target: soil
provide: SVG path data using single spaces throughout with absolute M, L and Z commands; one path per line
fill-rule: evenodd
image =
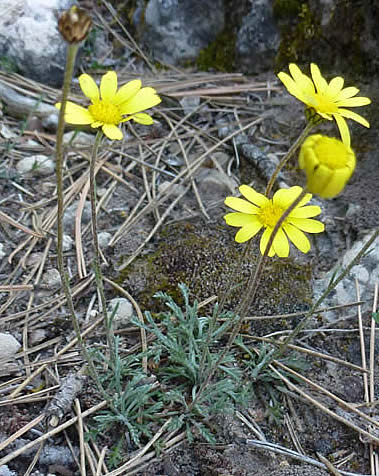
M 356 316 L 337 323 L 333 328 L 319 314 L 307 326 L 317 331 L 302 334 L 295 343 L 303 350 L 292 350 L 294 356 L 302 356 L 306 362 L 305 377 L 333 394 L 337 399 L 300 379 L 276 385 L 271 395 L 261 383 L 256 383 L 249 408 L 238 408 L 235 414 L 219 416 L 209 424 L 218 443 L 208 444 L 196 432 L 192 444 L 181 438 L 169 451 L 164 451 L 119 474 L 186 476 L 324 476 L 334 473 L 316 466 L 325 458 L 339 474 L 370 474 L 370 442 L 361 430 L 373 431 L 369 424 L 354 413 L 354 407 L 377 419 L 377 409 L 366 407 L 363 373 L 343 362 L 362 365 Z M 55 216 L 55 175 L 18 174 L 16 166 L 20 158 L 36 153 L 49 155 L 55 144 L 54 135 L 48 131 L 28 129 L 21 134 L 21 123 L 7 112 L 3 116 L 4 124 L 17 135 L 9 140 L 2 136 L 0 145 L 3 156 L 0 180 L 1 210 L 29 229 L 43 230 L 45 239 L 35 239 L 12 224 L 0 221 L 0 241 L 5 255 L 0 264 L 0 275 L 4 284 L 26 286 L 20 290 L 0 294 L 0 331 L 10 333 L 23 344 L 21 352 L 11 361 L 12 367 L 0 367 L 0 448 L 5 440 L 14 436 L 16 441 L 7 441 L 0 453 L 1 459 L 48 432 L 45 423 L 34 426 L 16 439 L 16 432 L 44 413 L 47 404 L 57 394 L 58 385 L 70 370 L 79 371 L 84 363 L 76 346 L 64 351 L 60 361 L 56 354 L 73 341 L 74 334 L 66 306 L 59 302 L 62 295 L 60 284 L 47 279 L 47 271 L 57 267 L 55 224 L 48 220 L 49 213 Z M 126 289 L 143 310 L 158 311 L 151 296 L 158 290 L 174 292 L 178 283 L 185 279 L 193 299 L 202 300 L 218 292 L 229 277 L 241 248 L 233 240 L 234 232 L 222 223 L 224 190 L 220 186 L 218 195 L 203 201 L 209 218 L 204 216 L 192 188 L 182 197 L 168 215 L 163 216 L 172 199 L 157 208 L 159 216 L 147 210 L 112 246 L 103 248 L 103 273 Z M 293 252 L 288 260 L 273 260 L 262 281 L 257 302 L 250 309 L 251 314 L 263 316 L 297 312 L 297 316 L 251 322 L 241 329 L 251 348 L 258 348 L 259 338 L 279 336 L 296 325 L 310 305 L 312 280 L 331 267 L 344 250 L 363 231 L 379 225 L 378 131 L 373 123 L 371 130 L 362 133 L 357 125 L 353 131 L 359 141 L 357 171 L 341 196 L 323 204 L 325 217 L 338 217 L 329 235 L 332 245 L 328 255 L 319 252 L 323 237 L 306 257 Z M 98 200 L 104 198 L 98 215 L 98 229 L 115 236 L 128 218 L 154 179 L 151 171 L 118 155 L 124 151 L 153 165 L 157 154 L 149 156 L 147 146 L 157 152 L 170 132 L 169 123 L 160 116 L 158 124 L 152 130 L 136 125 L 122 144 L 106 144 L 107 160 L 97 176 Z M 188 131 L 179 129 L 184 145 L 189 148 L 189 160 L 194 161 L 204 149 L 189 146 L 188 130 L 200 138 L 208 150 L 217 140 L 217 124 L 220 119 L 232 122 L 235 117 L 231 106 L 241 104 L 240 114 L 246 123 L 268 110 L 275 110 L 248 137 L 269 154 L 283 154 L 303 126 L 302 108 L 279 88 L 269 97 L 266 91 L 249 96 L 250 109 L 243 107 L 248 93 L 240 92 L 230 103 L 213 97 L 203 114 L 196 114 L 187 123 Z M 96 289 L 91 276 L 92 247 L 89 227 L 83 214 L 82 234 L 83 254 L 87 272 L 81 275 L 74 247 L 64 253 L 72 289 L 77 290 L 74 303 L 82 328 L 87 330 L 99 317 Z M 47 440 L 31 475 L 79 475 L 78 462 L 81 429 L 71 426 L 66 433 L 60 432 Z M 89 148 L 72 146 L 67 153 L 66 188 L 85 177 Z M 10 472 L 0 463 L 0 475 L 26 475 L 35 450 L 23 452 L 7 463 Z M 98 463 L 102 447 L 112 448 L 121 437 L 116 427 L 113 433 L 102 434 L 96 445 L 87 445 L 87 459 Z M 247 173 L 257 189 L 263 190 L 264 184 L 260 172 L 242 157 L 240 166 L 232 169 L 238 183 Z M 102 401 L 90 381 L 77 394 L 82 413 Z M 139 334 L 127 326 L 117 330 L 123 350 L 139 346 Z M 152 85 L 174 80 L 182 84 L 196 72 L 187 71 L 182 75 L 163 71 L 158 78 L 146 77 Z M 168 97 L 161 106 L 168 115 L 173 106 L 177 115 L 170 116 L 175 125 L 184 115 L 176 98 Z M 105 347 L 104 332 L 96 325 L 87 338 L 88 347 Z M 295 451 L 298 458 L 254 446 L 258 440 Z M 239 278 L 242 282 L 255 266 L 258 252 L 255 244 Z M 285 173 L 287 182 L 293 186 L 301 176 L 294 161 Z M 231 142 L 219 147 L 229 160 L 221 166 L 225 170 L 235 151 Z M 204 75 L 202 87 L 236 84 L 233 80 L 213 84 L 211 76 Z M 157 166 L 177 175 L 183 166 L 170 166 L 161 161 Z M 107 283 L 105 290 L 107 300 L 120 295 Z M 126 461 L 136 455 L 137 448 L 123 448 Z M 139 255 L 127 269 L 122 266 L 137 250 Z M 369 315 L 363 315 L 363 325 L 367 335 L 371 320 Z M 59 424 L 76 415 L 73 406 Z M 238 292 L 227 304 L 232 309 L 238 300 Z M 268 74 L 253 81 L 270 79 L 272 85 L 275 76 Z M 27 385 L 16 394 L 12 393 L 22 381 Z M 74 227 L 68 223 L 66 230 L 74 239 Z M 78 200 L 84 184 L 79 184 L 74 199 Z M 375 381 L 374 400 L 379 398 L 379 385 Z M 155 231 L 156 220 L 164 216 L 163 224 Z M 325 130 L 334 132 L 333 124 L 326 124 Z M 37 368 L 40 373 L 26 381 Z M 306 464 L 306 457 L 313 458 L 313 464 Z M 149 202 L 146 197 L 138 211 Z M 370 85 L 363 90 L 370 96 Z M 199 130 L 209 134 L 201 137 Z

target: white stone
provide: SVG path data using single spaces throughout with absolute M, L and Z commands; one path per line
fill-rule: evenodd
M 58 270 L 54 268 L 50 268 L 52 269 L 47 270 L 44 275 L 43 278 L 43 284 L 49 289 L 53 289 L 60 286 L 61 284 L 61 280 L 60 275 Z
M 16 166 L 17 171 L 21 174 L 25 174 L 30 173 L 37 176 L 46 176 L 54 173 L 55 169 L 55 165 L 54 161 L 50 158 L 44 155 L 36 155 L 32 156 L 26 157 L 18 162 Z
M 3 243 L 0 243 L 0 260 L 2 260 L 6 255 L 6 253 L 4 251 L 4 247 Z
M 90 134 L 83 132 L 71 131 L 64 134 L 63 138 L 64 144 L 68 144 L 74 136 L 74 138 L 71 144 L 77 146 L 84 145 L 88 146 L 93 144 L 95 139 L 95 135 Z
M 6 56 L 14 62 L 23 75 L 43 83 L 57 86 L 62 83 L 65 60 L 66 45 L 58 31 L 56 14 L 65 10 L 73 4 L 73 0 L 0 0 L 0 56 Z
M 74 240 L 73 239 L 70 235 L 64 234 L 63 237 L 63 241 L 62 245 L 63 251 L 69 251 L 72 249 Z
M 100 247 L 102 248 L 106 248 L 108 245 L 112 237 L 111 233 L 107 232 L 102 232 L 98 233 L 98 242 Z
M 109 302 L 108 307 L 108 311 L 110 315 L 118 305 L 115 315 L 114 315 L 113 319 L 113 324 L 116 329 L 123 327 L 129 323 L 133 315 L 133 307 L 129 300 L 125 298 L 114 298 Z
M 8 359 L 17 353 L 21 346 L 21 344 L 10 334 L 4 333 L 0 333 L 0 360 L 7 359 Z

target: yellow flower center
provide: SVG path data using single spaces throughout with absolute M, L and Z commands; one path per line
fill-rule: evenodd
M 284 211 L 284 209 L 275 204 L 271 201 L 266 205 L 260 209 L 259 218 L 263 226 L 270 228 L 274 228 L 276 224 L 279 220 Z
M 309 105 L 315 109 L 316 111 L 327 114 L 332 114 L 338 112 L 338 107 L 331 97 L 327 96 L 329 95 L 315 93 L 315 95 L 309 98 Z
M 320 163 L 324 165 L 333 170 L 338 169 L 345 168 L 349 160 L 349 155 L 347 147 L 340 141 L 336 139 L 324 136 L 318 140 L 314 146 L 314 151 L 317 158 Z
M 112 124 L 117 125 L 121 122 L 122 118 L 118 106 L 103 100 L 101 100 L 89 106 L 88 109 L 90 113 L 96 121 L 106 124 Z

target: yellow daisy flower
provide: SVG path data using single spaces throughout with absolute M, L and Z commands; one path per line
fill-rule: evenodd
M 121 140 L 123 136 L 122 132 L 117 126 L 122 123 L 131 120 L 131 119 L 141 124 L 149 125 L 153 123 L 153 120 L 149 114 L 141 112 L 154 106 L 160 103 L 161 99 L 153 88 L 149 87 L 142 87 L 141 80 L 134 80 L 127 83 L 122 86 L 117 90 L 118 85 L 116 72 L 111 71 L 102 76 L 99 90 L 93 78 L 87 74 L 82 74 L 79 78 L 79 84 L 85 96 L 90 99 L 92 104 L 85 108 L 69 101 L 66 103 L 65 121 L 70 124 L 82 125 L 89 124 L 94 128 L 102 127 L 102 131 L 109 139 L 116 140 Z M 56 107 L 60 110 L 61 104 L 57 102 Z
M 353 173 L 356 165 L 356 158 L 352 149 L 337 139 L 321 135 L 311 135 L 306 139 L 302 145 L 299 156 L 299 164 L 301 169 L 304 169 L 307 177 L 307 187 L 310 192 L 317 194 L 323 198 L 332 198 L 339 194 L 343 189 Z
M 322 118 L 329 120 L 335 120 L 339 129 L 342 140 L 346 145 L 350 146 L 350 133 L 345 118 L 353 120 L 366 127 L 370 127 L 368 121 L 358 114 L 345 108 L 357 107 L 367 105 L 371 103 L 370 99 L 366 97 L 354 97 L 359 91 L 359 89 L 352 87 L 343 88 L 344 80 L 342 77 L 335 77 L 329 83 L 323 78 L 317 65 L 312 63 L 310 68 L 312 79 L 302 73 L 298 66 L 293 63 L 289 65 L 289 69 L 291 76 L 283 72 L 278 73 L 279 79 L 283 82 L 289 93 L 304 103 L 309 107 L 314 109 Z
M 241 227 L 235 237 L 235 242 L 242 243 L 251 239 L 264 227 L 264 231 L 260 243 L 260 250 L 263 255 L 273 229 L 283 213 L 294 201 L 299 195 L 302 190 L 300 186 L 294 186 L 288 189 L 279 189 L 270 200 L 264 195 L 257 192 L 252 188 L 246 185 L 241 185 L 239 189 L 241 193 L 247 200 L 234 197 L 226 197 L 224 204 L 237 211 L 225 215 L 224 219 L 229 226 Z M 320 214 L 321 210 L 319 206 L 310 205 L 305 206 L 313 196 L 308 192 L 284 221 L 277 232 L 267 256 L 289 257 L 289 239 L 302 253 L 307 253 L 311 246 L 309 240 L 303 232 L 318 233 L 324 231 L 324 224 L 310 218 Z

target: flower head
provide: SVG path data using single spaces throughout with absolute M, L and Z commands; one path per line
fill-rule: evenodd
M 298 185 L 287 189 L 281 189 L 276 192 L 271 199 L 257 192 L 252 188 L 246 185 L 241 185 L 239 189 L 241 193 L 247 200 L 234 197 L 226 197 L 224 204 L 237 211 L 223 216 L 228 225 L 242 228 L 235 235 L 235 240 L 240 243 L 245 242 L 252 238 L 264 227 L 264 231 L 260 243 L 260 252 L 264 253 L 272 232 L 284 211 L 290 206 L 299 195 L 302 190 Z M 302 253 L 307 253 L 310 249 L 310 242 L 303 232 L 318 233 L 324 231 L 324 224 L 311 218 L 320 214 L 321 210 L 319 206 L 305 206 L 311 198 L 311 194 L 307 193 L 304 197 L 285 219 L 279 228 L 268 254 L 271 258 L 276 254 L 280 257 L 287 257 L 289 253 L 289 239 Z
M 74 5 L 68 10 L 62 13 L 59 19 L 58 23 L 58 27 L 59 31 L 64 39 L 69 43 L 78 43 L 84 40 L 88 34 L 90 29 L 92 25 L 92 21 L 90 17 L 85 10 L 78 7 Z
M 66 105 L 65 120 L 67 123 L 80 125 L 89 124 L 94 128 L 102 127 L 103 133 L 109 138 L 113 140 L 121 140 L 123 136 L 122 132 L 117 126 L 122 123 L 132 119 L 136 122 L 147 125 L 153 124 L 153 120 L 149 114 L 141 112 L 154 106 L 160 103 L 161 99 L 156 93 L 155 89 L 148 87 L 142 87 L 141 80 L 134 80 L 127 83 L 122 86 L 117 90 L 117 74 L 113 71 L 109 71 L 102 77 L 99 89 L 92 77 L 86 74 L 82 74 L 79 78 L 80 86 L 85 96 L 90 99 L 92 104 L 85 108 L 69 101 Z M 59 103 L 55 106 L 60 109 L 61 104 Z
M 327 120 L 335 120 L 339 129 L 342 140 L 346 145 L 350 146 L 350 133 L 345 118 L 353 120 L 366 127 L 370 127 L 368 121 L 358 114 L 345 108 L 357 107 L 367 105 L 371 103 L 371 99 L 364 97 L 354 97 L 359 91 L 359 89 L 352 87 L 343 88 L 344 80 L 342 77 L 335 77 L 329 83 L 323 78 L 317 65 L 312 63 L 310 68 L 312 79 L 302 73 L 298 66 L 293 63 L 289 65 L 291 76 L 283 72 L 278 73 L 279 79 L 283 82 L 289 93 L 316 111 L 318 115 Z
M 307 177 L 307 187 L 310 192 L 317 194 L 323 198 L 333 198 L 341 192 L 350 178 L 356 166 L 356 158 L 352 149 L 341 141 L 337 139 L 321 135 L 311 135 L 306 139 L 302 145 L 299 156 L 299 164 L 301 169 L 304 169 Z

